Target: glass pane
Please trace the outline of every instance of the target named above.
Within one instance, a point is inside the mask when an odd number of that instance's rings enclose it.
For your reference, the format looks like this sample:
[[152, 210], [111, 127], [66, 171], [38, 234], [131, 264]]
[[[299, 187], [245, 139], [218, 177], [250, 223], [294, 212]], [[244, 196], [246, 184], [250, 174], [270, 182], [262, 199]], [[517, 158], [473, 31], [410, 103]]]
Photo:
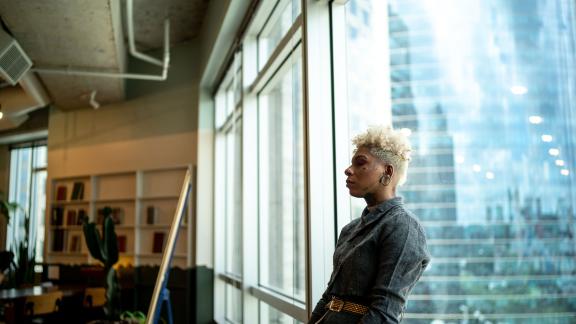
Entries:
[[274, 308], [263, 302], [259, 302], [260, 308], [260, 324], [298, 324], [303, 323], [286, 314], [281, 312]]
[[259, 52], [258, 61], [258, 68], [262, 69], [282, 39], [289, 30], [295, 20], [301, 12], [300, 4], [300, 0], [290, 0], [288, 1], [283, 0], [279, 1], [265, 25], [258, 38], [258, 48]]
[[226, 120], [227, 115], [226, 114], [226, 98], [225, 91], [219, 90], [215, 97], [215, 125], [216, 129], [220, 128], [224, 123]]
[[224, 181], [226, 182], [226, 194], [225, 198], [226, 202], [226, 235], [224, 239], [226, 243], [226, 271], [240, 277], [242, 273], [241, 269], [242, 253], [242, 238], [241, 234], [242, 226], [242, 194], [241, 171], [242, 165], [241, 161], [242, 143], [242, 130], [241, 123], [239, 120], [226, 135], [226, 176]]
[[[31, 222], [30, 235], [29, 242], [34, 242], [35, 246], [34, 248], [36, 254], [35, 258], [38, 263], [43, 262], [43, 256], [45, 236], [44, 226], [45, 222], [46, 194], [46, 180], [47, 174], [46, 170], [34, 172], [33, 186], [33, 190], [32, 192], [33, 196], [31, 210], [30, 208]], [[45, 153], [45, 146], [44, 151]]]
[[260, 283], [285, 295], [300, 300], [304, 299], [304, 201], [304, 155], [301, 67], [299, 60], [264, 93], [259, 96], [260, 156], [259, 176], [260, 184]]
[[240, 290], [230, 285], [226, 285], [226, 305], [225, 316], [227, 321], [233, 323], [242, 323], [242, 294]]
[[[366, 130], [369, 125], [390, 124], [389, 111], [389, 96], [386, 88], [389, 84], [388, 63], [384, 58], [388, 56], [388, 50], [386, 42], [381, 35], [387, 35], [386, 16], [386, 1], [349, 1], [345, 8], [346, 24], [346, 48], [347, 82], [348, 128], [348, 138], [352, 138], [356, 135]], [[351, 199], [351, 217], [359, 217], [365, 206], [364, 199]], [[353, 147], [349, 140], [348, 145], [349, 158], [351, 158]], [[343, 171], [344, 166], [337, 171]]]
[[45, 146], [35, 147], [34, 167], [37, 168], [46, 168], [47, 166], [47, 147]]
[[[388, 7], [378, 0], [350, 0], [347, 5], [347, 28], [357, 30], [348, 33], [348, 46], [366, 35], [365, 30], [376, 29], [377, 21], [387, 21], [388, 39], [373, 42], [374, 51], [389, 50], [390, 66], [374, 73], [387, 73], [391, 81], [389, 96], [393, 126], [409, 133], [416, 153], [408, 171], [408, 182], [400, 189], [409, 207], [422, 221], [427, 232], [432, 259], [431, 265], [413, 292], [405, 317], [412, 323], [441, 322], [447, 313], [455, 320], [500, 323], [572, 323], [576, 314], [576, 262], [575, 221], [576, 184], [574, 175], [575, 153], [576, 27], [573, 17], [576, 5], [573, 1], [539, 0], [513, 1], [496, 0], [388, 1]], [[369, 49], [358, 51], [349, 48], [347, 73], [355, 88], [371, 87], [362, 64], [374, 69]], [[379, 97], [377, 93], [367, 92], [366, 96]]]
[[20, 207], [12, 214], [9, 222], [9, 226], [7, 238], [7, 247], [13, 251], [18, 243], [25, 239], [27, 231], [25, 225], [25, 216], [24, 211], [28, 212], [31, 199], [32, 169], [32, 148], [23, 148], [21, 149], [15, 149], [11, 151], [10, 164], [10, 178], [9, 201], [19, 204]]

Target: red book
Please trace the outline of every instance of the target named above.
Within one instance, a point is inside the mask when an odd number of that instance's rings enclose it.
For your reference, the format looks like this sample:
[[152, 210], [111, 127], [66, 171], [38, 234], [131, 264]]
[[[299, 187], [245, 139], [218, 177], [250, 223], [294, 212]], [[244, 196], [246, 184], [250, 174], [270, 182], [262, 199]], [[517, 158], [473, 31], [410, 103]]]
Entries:
[[126, 247], [127, 241], [126, 237], [127, 236], [121, 235], [117, 237], [118, 247], [118, 251], [121, 253], [125, 253], [126, 251]]
[[59, 186], [57, 187], [56, 200], [60, 201], [62, 200], [66, 200], [67, 188], [66, 186]]
[[77, 217], [76, 210], [68, 210], [67, 213], [67, 220], [66, 224], [69, 225], [77, 225]]
[[154, 232], [153, 241], [153, 247], [152, 252], [155, 253], [162, 253], [163, 251], [164, 242], [165, 234], [162, 232]]

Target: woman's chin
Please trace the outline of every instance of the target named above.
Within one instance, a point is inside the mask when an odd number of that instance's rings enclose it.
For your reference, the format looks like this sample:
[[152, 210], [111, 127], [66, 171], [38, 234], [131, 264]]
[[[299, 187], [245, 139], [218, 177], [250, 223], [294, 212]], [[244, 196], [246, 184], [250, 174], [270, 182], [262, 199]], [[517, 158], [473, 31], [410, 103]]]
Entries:
[[357, 198], [361, 198], [364, 196], [361, 193], [357, 192], [352, 189], [349, 189], [349, 194], [353, 197]]

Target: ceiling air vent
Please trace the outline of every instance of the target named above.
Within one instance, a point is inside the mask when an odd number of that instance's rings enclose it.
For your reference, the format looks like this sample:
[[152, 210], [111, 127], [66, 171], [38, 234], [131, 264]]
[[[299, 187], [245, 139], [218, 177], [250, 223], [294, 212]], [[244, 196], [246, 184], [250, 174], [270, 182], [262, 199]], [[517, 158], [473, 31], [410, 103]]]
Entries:
[[26, 55], [14, 38], [13, 38], [4, 31], [0, 29], [0, 76], [12, 85], [15, 85], [26, 72], [31, 68], [32, 64], [31, 60]]

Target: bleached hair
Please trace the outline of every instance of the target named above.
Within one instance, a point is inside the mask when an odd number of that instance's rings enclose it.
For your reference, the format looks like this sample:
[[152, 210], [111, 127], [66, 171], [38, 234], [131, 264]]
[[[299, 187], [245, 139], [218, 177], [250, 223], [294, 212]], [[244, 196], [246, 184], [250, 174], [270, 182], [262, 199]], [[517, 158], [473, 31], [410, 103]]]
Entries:
[[370, 126], [366, 132], [358, 135], [353, 138], [352, 142], [356, 147], [355, 151], [362, 147], [367, 148], [375, 156], [384, 162], [390, 164], [399, 175], [399, 180], [398, 185], [402, 185], [406, 180], [408, 163], [411, 159], [411, 154], [412, 150], [410, 142], [405, 134], [398, 130], [393, 130], [392, 128], [383, 126]]

